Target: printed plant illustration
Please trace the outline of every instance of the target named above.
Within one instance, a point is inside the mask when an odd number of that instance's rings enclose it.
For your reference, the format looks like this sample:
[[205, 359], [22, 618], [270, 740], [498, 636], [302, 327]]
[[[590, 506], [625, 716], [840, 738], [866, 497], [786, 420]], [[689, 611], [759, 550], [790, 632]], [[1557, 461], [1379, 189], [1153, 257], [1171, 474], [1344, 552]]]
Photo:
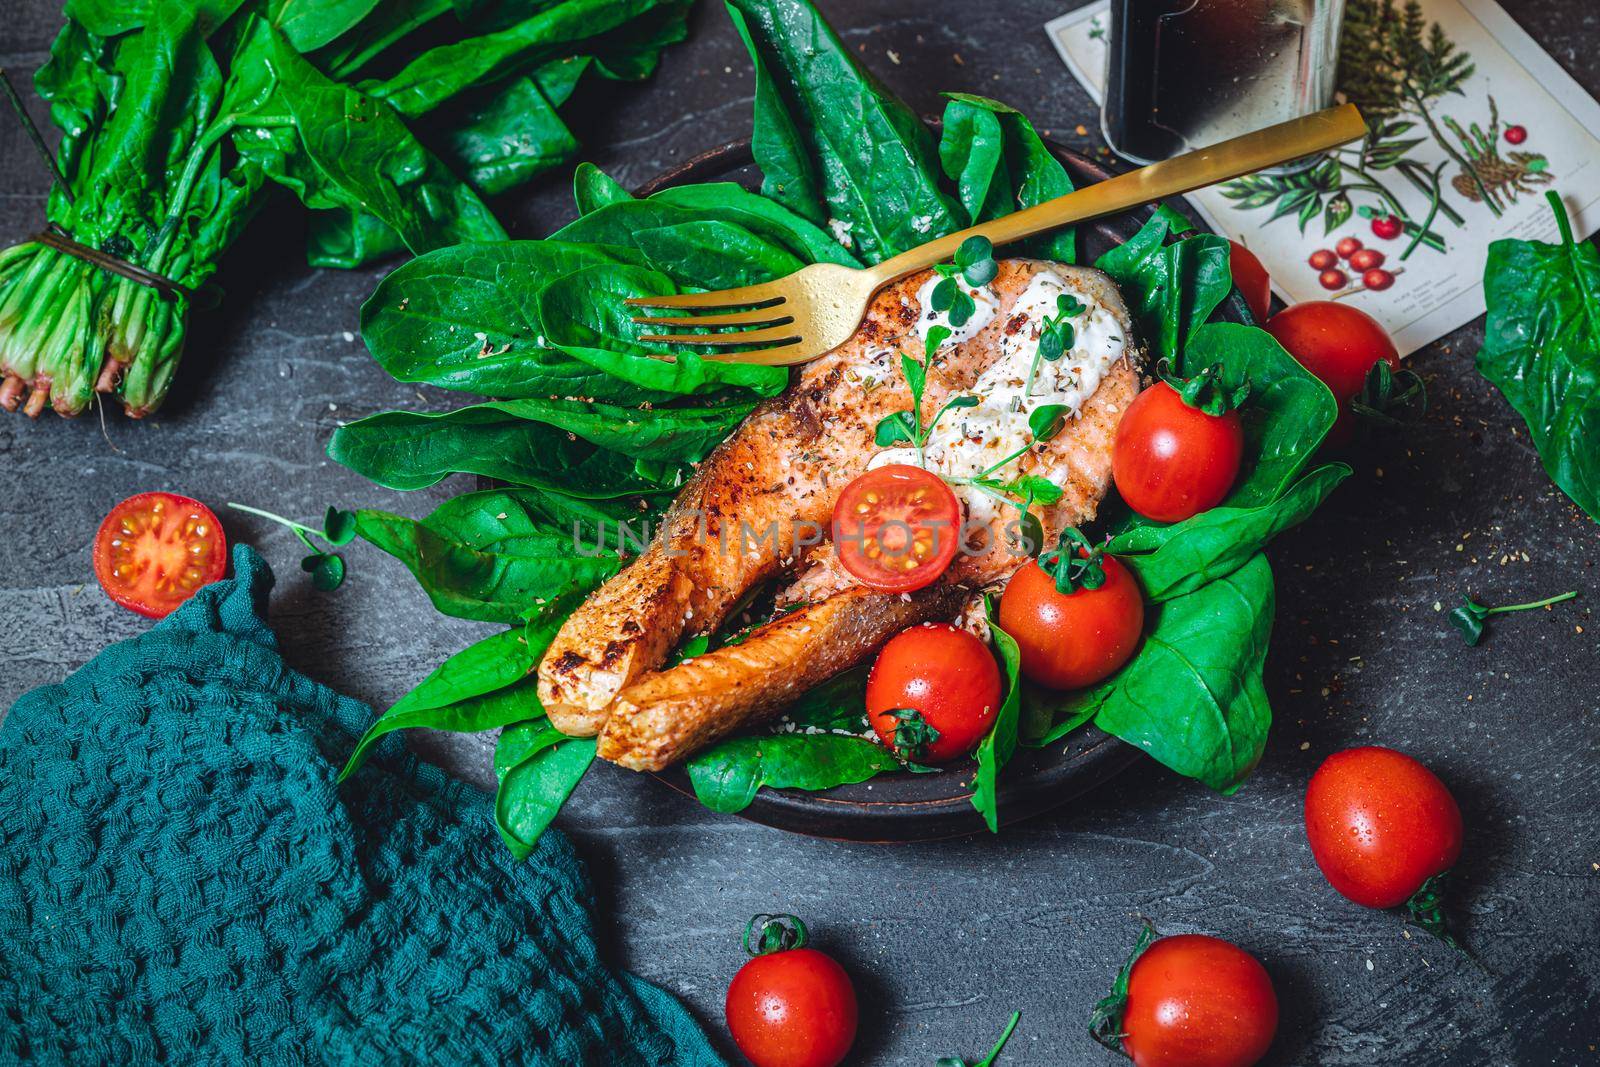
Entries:
[[[1486, 131], [1475, 122], [1465, 129], [1452, 117], [1443, 118], [1444, 123], [1460, 142], [1465, 158], [1462, 170], [1451, 179], [1451, 186], [1467, 200], [1484, 203], [1497, 214], [1508, 204], [1517, 203], [1517, 193], [1531, 193], [1552, 182], [1548, 158], [1541, 153], [1509, 150], [1503, 157], [1499, 149], [1502, 132], [1498, 110], [1494, 97], [1488, 97], [1490, 122]], [[1524, 143], [1527, 135], [1525, 127], [1513, 125], [1503, 131], [1505, 142], [1514, 145]]]
[[[1428, 23], [1417, 0], [1348, 0], [1337, 79], [1341, 96], [1363, 109], [1372, 131], [1360, 145], [1340, 148], [1306, 171], [1284, 175], [1253, 175], [1224, 185], [1221, 192], [1243, 210], [1272, 209], [1269, 221], [1293, 215], [1302, 231], [1320, 214], [1326, 234], [1331, 234], [1356, 214], [1370, 222], [1374, 234], [1387, 239], [1403, 234], [1411, 239], [1399, 258], [1404, 260], [1421, 244], [1443, 253], [1447, 242], [1434, 227], [1441, 217], [1460, 228], [1466, 220], [1446, 198], [1447, 188], [1499, 215], [1507, 201], [1548, 179], [1545, 157], [1519, 151], [1499, 156], [1498, 119], [1491, 99], [1491, 128], [1463, 130], [1453, 119], [1436, 117], [1437, 103], [1451, 94], [1464, 96], [1463, 86], [1476, 70], [1470, 55], [1457, 49], [1438, 23]], [[1417, 218], [1395, 192], [1401, 181], [1426, 197], [1427, 211]], [[1413, 151], [1431, 140], [1447, 158], [1434, 168], [1413, 157]], [[1452, 162], [1458, 170], [1447, 187], [1441, 180]]]

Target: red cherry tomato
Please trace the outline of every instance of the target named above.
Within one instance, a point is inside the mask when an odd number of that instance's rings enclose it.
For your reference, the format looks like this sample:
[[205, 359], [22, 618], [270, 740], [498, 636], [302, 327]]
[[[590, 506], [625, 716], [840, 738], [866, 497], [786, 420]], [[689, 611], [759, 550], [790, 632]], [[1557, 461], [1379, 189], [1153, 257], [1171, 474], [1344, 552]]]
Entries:
[[163, 618], [198, 589], [224, 576], [228, 546], [220, 523], [210, 509], [194, 499], [165, 492], [146, 492], [128, 498], [116, 505], [100, 524], [93, 547], [93, 566], [100, 585], [116, 604], [150, 618]]
[[1400, 236], [1404, 229], [1404, 223], [1397, 215], [1391, 215], [1373, 218], [1370, 225], [1375, 236], [1385, 240], [1392, 240]]
[[1333, 301], [1314, 301], [1293, 305], [1277, 313], [1264, 327], [1297, 360], [1330, 388], [1340, 405], [1340, 416], [1327, 440], [1334, 445], [1350, 438], [1349, 402], [1361, 392], [1367, 373], [1380, 358], [1399, 371], [1401, 358], [1391, 338], [1377, 321], [1356, 307]]
[[1160, 522], [1176, 522], [1218, 505], [1227, 494], [1236, 479], [1242, 459], [1244, 439], [1241, 420], [1237, 410], [1216, 417], [1187, 404], [1170, 384], [1159, 382], [1139, 394], [1125, 412], [1116, 433], [1113, 450], [1113, 475], [1120, 495], [1137, 513]]
[[1357, 271], [1367, 271], [1382, 266], [1386, 258], [1382, 252], [1374, 249], [1360, 249], [1351, 256], [1349, 261], [1351, 268]]
[[1365, 272], [1362, 277], [1363, 286], [1367, 289], [1375, 291], [1381, 291], [1390, 288], [1394, 283], [1395, 277], [1390, 271], [1375, 268]]
[[[993, 655], [983, 642], [968, 632], [947, 624], [922, 624], [898, 634], [883, 647], [869, 675], [865, 703], [871, 725], [885, 745], [896, 751], [902, 758], [924, 763], [944, 763], [967, 755], [989, 731], [1001, 702], [1001, 675]], [[915, 718], [893, 713], [915, 711]]]
[[1021, 672], [1032, 681], [1049, 688], [1065, 690], [1086, 687], [1115, 673], [1133, 656], [1143, 633], [1144, 603], [1136, 580], [1115, 557], [1102, 556], [1105, 582], [1096, 589], [1079, 588], [1065, 595], [1057, 591], [1054, 578], [1035, 562], [1024, 564], [1009, 581], [1002, 595], [999, 612], [999, 624], [1019, 645]]
[[1520, 125], [1513, 125], [1506, 128], [1503, 135], [1506, 141], [1513, 145], [1520, 145], [1526, 141], [1528, 133], [1525, 127]]
[[1259, 322], [1265, 321], [1270, 312], [1271, 293], [1269, 275], [1259, 259], [1243, 245], [1230, 240], [1230, 267], [1235, 286], [1240, 290], [1253, 317]]
[[1334, 889], [1355, 903], [1372, 908], [1389, 908], [1405, 903], [1427, 880], [1450, 869], [1461, 855], [1463, 820], [1458, 805], [1445, 785], [1421, 763], [1402, 753], [1383, 747], [1360, 747], [1331, 755], [1313, 775], [1306, 793], [1304, 807], [1306, 831], [1314, 859]]
[[845, 1058], [854, 1040], [858, 1021], [858, 1004], [850, 977], [833, 958], [815, 949], [797, 947], [756, 955], [738, 971], [729, 986], [724, 1007], [729, 1030], [741, 1052], [757, 1067], [834, 1067]]
[[905, 592], [929, 586], [947, 569], [959, 546], [961, 508], [949, 486], [939, 477], [919, 467], [893, 463], [862, 474], [848, 484], [838, 498], [832, 516], [833, 537], [843, 567], [866, 586], [882, 591]]
[[1331, 291], [1341, 289], [1347, 284], [1348, 278], [1344, 271], [1337, 269], [1328, 269], [1319, 275], [1319, 283], [1322, 287]]
[[1313, 252], [1308, 260], [1309, 265], [1314, 269], [1320, 272], [1335, 267], [1339, 261], [1337, 256], [1332, 250], [1320, 249]]
[[1340, 240], [1335, 246], [1335, 250], [1340, 258], [1347, 260], [1356, 252], [1363, 247], [1362, 241], [1353, 236], [1349, 236]]
[[1256, 958], [1228, 942], [1206, 935], [1180, 935], [1158, 939], [1133, 963], [1122, 1021], [1123, 1047], [1137, 1067], [1249, 1067], [1263, 1058], [1275, 1035], [1279, 1008], [1270, 976]]

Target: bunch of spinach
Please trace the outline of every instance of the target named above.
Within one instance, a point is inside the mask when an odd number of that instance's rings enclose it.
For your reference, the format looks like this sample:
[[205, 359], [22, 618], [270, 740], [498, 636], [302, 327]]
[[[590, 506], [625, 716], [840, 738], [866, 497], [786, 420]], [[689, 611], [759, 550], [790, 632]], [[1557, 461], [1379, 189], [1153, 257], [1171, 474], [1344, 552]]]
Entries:
[[0, 403], [15, 408], [28, 388], [27, 410], [77, 414], [98, 391], [115, 392], [130, 415], [144, 415], [160, 405], [182, 353], [186, 310], [272, 187], [288, 187], [311, 211], [309, 258], [316, 265], [351, 267], [403, 249], [418, 253], [467, 241], [506, 237], [482, 197], [501, 193], [570, 158], [578, 146], [557, 113], [587, 70], [612, 79], [648, 76], [666, 45], [683, 38], [689, 0], [361, 0], [326, 4], [283, 0], [151, 0], [140, 3], [75, 0], [35, 84], [64, 133], [47, 218], [78, 241], [175, 282], [184, 288], [165, 294], [41, 243], [27, 242], [0, 254]]
[[1498, 388], [1525, 421], [1544, 466], [1553, 481], [1592, 518], [1600, 522], [1600, 253], [1592, 242], [1577, 242], [1559, 193], [1547, 192], [1561, 236], [1559, 244], [1507, 239], [1490, 244], [1484, 279], [1487, 313], [1484, 345], [1476, 359], [1477, 370]]
[[[594, 758], [594, 742], [562, 738], [545, 719], [527, 674], [570, 604], [616, 569], [628, 548], [617, 520], [656, 515], [694, 462], [787, 379], [780, 371], [704, 362], [691, 353], [671, 365], [650, 359], [626, 296], [755, 284], [813, 262], [874, 262], [939, 235], [1067, 192], [1071, 183], [1023, 115], [983, 97], [951, 96], [940, 143], [865, 71], [805, 0], [729, 0], [728, 8], [756, 63], [755, 153], [764, 175], [760, 194], [726, 183], [684, 186], [637, 200], [596, 168], [580, 166], [574, 181], [579, 218], [544, 241], [470, 243], [425, 254], [393, 271], [362, 310], [362, 333], [376, 360], [398, 379], [498, 398], [441, 415], [386, 412], [339, 429], [330, 454], [384, 485], [416, 489], [456, 471], [489, 475], [510, 488], [456, 497], [420, 523], [380, 512], [357, 512], [357, 534], [404, 560], [441, 610], [514, 628], [451, 659], [373, 726], [374, 737], [410, 725], [470, 731], [504, 726], [496, 751], [499, 829], [514, 849], [527, 850]], [[1151, 599], [1149, 639], [1121, 673], [1085, 693], [1043, 694], [1020, 681], [1016, 643], [992, 624], [997, 657], [1008, 683], [994, 727], [978, 746], [972, 802], [991, 828], [999, 825], [997, 781], [1019, 745], [1042, 745], [1091, 720], [1218, 790], [1234, 787], [1259, 757], [1270, 716], [1260, 675], [1272, 618], [1272, 576], [1260, 549], [1280, 531], [1304, 519], [1349, 472], [1340, 464], [1304, 471], [1336, 413], [1332, 396], [1260, 329], [1207, 322], [1232, 291], [1227, 244], [1162, 207], [1136, 236], [1097, 261], [1125, 292], [1142, 336], [1182, 373], [1219, 363], [1225, 386], [1251, 381], [1245, 473], [1223, 506], [1172, 526], [1148, 524], [1108, 501], [1104, 527]], [[717, 811], [741, 811], [763, 786], [822, 789], [908, 768], [864, 732], [864, 671], [856, 669], [810, 692], [772, 732], [730, 738], [690, 758], [685, 768], [700, 800]], [[1038, 241], [1038, 251], [1064, 261], [1075, 254], [1070, 233]], [[502, 670], [482, 667], [497, 646], [515, 660]], [[740, 636], [724, 634], [685, 646], [688, 655]]]

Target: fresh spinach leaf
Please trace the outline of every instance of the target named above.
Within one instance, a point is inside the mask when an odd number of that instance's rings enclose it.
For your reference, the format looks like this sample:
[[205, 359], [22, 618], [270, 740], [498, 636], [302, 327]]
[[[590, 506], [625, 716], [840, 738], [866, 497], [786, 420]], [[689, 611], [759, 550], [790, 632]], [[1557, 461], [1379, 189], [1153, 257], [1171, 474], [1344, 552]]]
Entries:
[[[506, 233], [474, 191], [453, 176], [441, 161], [418, 141], [398, 115], [380, 99], [328, 78], [301, 56], [285, 38], [274, 32], [263, 57], [274, 79], [276, 100], [293, 116], [303, 149], [316, 171], [300, 166], [282, 166], [274, 175], [312, 207], [343, 206], [357, 208], [393, 229], [412, 252], [419, 253], [464, 241], [505, 239]], [[235, 144], [245, 145], [249, 137], [239, 134]]]
[[1559, 244], [1506, 239], [1490, 243], [1484, 279], [1487, 314], [1484, 344], [1475, 361], [1479, 372], [1497, 387], [1524, 420], [1547, 473], [1558, 487], [1593, 519], [1600, 523], [1600, 254], [1593, 242], [1577, 242], [1560, 195], [1548, 192], [1559, 230]]
[[727, 0], [740, 15], [752, 58], [771, 75], [771, 100], [780, 101], [789, 123], [775, 129], [771, 105], [757, 111], [757, 141], [786, 149], [774, 159], [780, 183], [794, 180], [797, 150], [810, 160], [823, 201], [822, 212], [800, 211], [806, 217], [837, 223], [842, 242], [867, 263], [874, 263], [961, 228], [958, 209], [940, 188], [937, 155], [930, 133], [914, 113], [866, 72], [809, 0]]
[[381, 366], [399, 381], [424, 383], [448, 389], [514, 398], [582, 396], [603, 400], [633, 402], [665, 399], [669, 393], [645, 390], [570, 357], [548, 344], [536, 298], [540, 289], [554, 280], [589, 266], [643, 265], [643, 257], [632, 248], [551, 240], [457, 245], [419, 256], [388, 274], [361, 308], [361, 332], [368, 349]]
[[794, 733], [735, 737], [724, 741], [692, 757], [684, 764], [697, 797], [708, 809], [733, 814], [750, 805], [761, 786], [818, 790], [865, 780], [885, 772], [897, 770], [901, 766], [885, 747], [867, 738], [830, 733], [814, 734]]
[[586, 593], [617, 572], [621, 564], [616, 551], [600, 552], [603, 541], [584, 541], [578, 531], [540, 523], [508, 494], [498, 492], [486, 500], [476, 493], [446, 501], [421, 522], [370, 508], [357, 511], [357, 532], [363, 539], [400, 560], [411, 570], [437, 610], [446, 615], [482, 621], [512, 623], [520, 619], [570, 611], [566, 596]]
[[[957, 183], [960, 199], [972, 224], [989, 221], [1070, 193], [1074, 187], [1063, 165], [1048, 149], [1026, 116], [999, 101], [965, 93], [948, 93], [939, 152], [944, 175]], [[1023, 248], [1028, 254], [1064, 263], [1075, 263], [1075, 234], [1071, 228], [1028, 241]]]
[[632, 195], [618, 183], [593, 163], [580, 163], [574, 174], [574, 195], [579, 215], [585, 215], [608, 205], [633, 200]]
[[1092, 711], [1096, 725], [1130, 743], [1175, 771], [1223, 792], [1234, 791], [1261, 759], [1272, 715], [1262, 676], [1274, 611], [1273, 579], [1266, 558], [1258, 553], [1240, 568], [1191, 592], [1147, 609], [1145, 640], [1133, 660], [1103, 683], [1064, 697], [1057, 713], [1072, 720]]
[[[581, 149], [578, 141], [557, 112], [557, 102], [548, 98], [537, 77], [527, 76], [516, 77], [486, 94], [477, 94], [451, 117], [448, 130], [439, 140], [441, 157], [483, 195], [505, 193], [545, 171], [566, 163]], [[575, 63], [576, 70], [582, 71], [582, 63]]]
[[[652, 332], [652, 328], [632, 321], [639, 310], [624, 303], [630, 297], [681, 292], [673, 281], [660, 272], [628, 266], [588, 267], [561, 277], [543, 287], [536, 296], [537, 313], [547, 329], [547, 342], [577, 360], [645, 390], [677, 394], [705, 393], [728, 386], [744, 387], [764, 396], [776, 395], [788, 382], [784, 368], [706, 360], [691, 352], [677, 352], [671, 361], [655, 358], [659, 351], [637, 340], [640, 335]], [[614, 205], [578, 220], [592, 219], [624, 205]]]
[[806, 263], [829, 262], [847, 266], [861, 266], [860, 262], [831, 237], [827, 231], [771, 199], [748, 191], [733, 182], [718, 182], [678, 186], [658, 192], [649, 198], [652, 203], [672, 206], [689, 212], [691, 219], [706, 219], [735, 223], [766, 239], [780, 244]]
[[752, 60], [755, 80], [752, 149], [755, 161], [763, 176], [761, 191], [763, 195], [790, 208], [797, 214], [819, 225], [827, 224], [827, 216], [823, 206], [824, 199], [816, 166], [808, 154], [807, 146], [788, 111], [771, 74], [756, 47], [743, 14], [737, 7], [729, 4], [727, 11]]
[[775, 279], [801, 269], [805, 263], [781, 246], [753, 234], [742, 226], [722, 221], [705, 220], [642, 230], [635, 234], [635, 243], [653, 268], [669, 276], [680, 285], [712, 290], [741, 287]]
[[1260, 507], [1278, 499], [1312, 459], [1337, 416], [1337, 404], [1328, 388], [1290, 356], [1275, 339], [1260, 328], [1233, 323], [1210, 323], [1195, 329], [1177, 364], [1185, 377], [1211, 366], [1220, 363], [1219, 381], [1229, 393], [1247, 382], [1251, 389], [1248, 402], [1240, 409], [1246, 436], [1245, 465], [1224, 506], [1239, 508]]
[[516, 859], [526, 859], [535, 850], [539, 838], [579, 783], [596, 755], [595, 738], [570, 738], [556, 730], [542, 717], [504, 728], [496, 744], [495, 764], [498, 783], [495, 799], [495, 825]]
[[1280, 533], [1305, 520], [1352, 471], [1343, 463], [1322, 465], [1299, 480], [1272, 502], [1252, 507], [1218, 506], [1174, 525], [1138, 525], [1114, 537], [1107, 549], [1134, 573], [1148, 602], [1158, 603], [1193, 592], [1210, 581], [1230, 573], [1251, 559]]
[[1187, 342], [1232, 291], [1229, 241], [1213, 233], [1182, 237], [1169, 245], [1168, 240], [1191, 229], [1187, 220], [1163, 205], [1132, 239], [1102, 255], [1094, 264], [1120, 285], [1135, 322], [1156, 357], [1176, 361]]
[[425, 489], [453, 473], [475, 474], [519, 485], [552, 490], [578, 497], [600, 499], [656, 493], [677, 485], [677, 466], [657, 472], [643, 472], [636, 458], [602, 448], [544, 421], [531, 421], [492, 405], [480, 405], [435, 415], [396, 411], [380, 413], [338, 428], [329, 442], [328, 453], [335, 461], [385, 487], [401, 490]]
[[1020, 651], [1015, 640], [999, 626], [995, 599], [991, 595], [985, 602], [991, 638], [996, 650], [1005, 684], [1005, 691], [990, 731], [979, 744], [977, 751], [978, 768], [971, 802], [991, 832], [997, 832], [999, 825], [997, 785], [1000, 772], [1013, 756], [1018, 743], [1021, 700]]
[[388, 734], [401, 729], [422, 727], [459, 732], [474, 732], [498, 728], [541, 712], [531, 674], [559, 624], [546, 619], [536, 627], [519, 627], [495, 634], [450, 657], [367, 728], [339, 775], [340, 782], [354, 774], [365, 761], [374, 745]]

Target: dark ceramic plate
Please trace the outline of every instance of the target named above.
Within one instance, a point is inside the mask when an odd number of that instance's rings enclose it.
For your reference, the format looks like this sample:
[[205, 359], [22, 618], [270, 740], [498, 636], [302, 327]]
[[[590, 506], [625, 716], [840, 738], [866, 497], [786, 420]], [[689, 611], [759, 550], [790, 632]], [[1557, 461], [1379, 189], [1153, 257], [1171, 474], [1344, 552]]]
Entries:
[[[984, 823], [970, 802], [975, 765], [969, 761], [935, 774], [894, 774], [821, 792], [763, 788], [740, 816], [781, 829], [822, 837], [884, 843], [955, 837], [984, 829]], [[1010, 824], [1052, 809], [1116, 775], [1138, 758], [1138, 751], [1091, 725], [1044, 749], [1019, 749], [1000, 777], [997, 800], [1002, 822]], [[638, 192], [641, 197], [676, 185], [712, 181], [735, 181], [752, 189], [760, 185], [749, 141], [728, 144], [701, 155], [645, 184]], [[1150, 206], [1079, 226], [1079, 259], [1085, 263], [1132, 237], [1154, 211]], [[1079, 188], [1106, 179], [1114, 173], [1093, 160], [1060, 145], [1049, 144]], [[656, 776], [673, 788], [692, 797], [693, 791], [685, 771], [676, 767]], [[1231, 300], [1222, 310], [1228, 318], [1238, 317]]]

